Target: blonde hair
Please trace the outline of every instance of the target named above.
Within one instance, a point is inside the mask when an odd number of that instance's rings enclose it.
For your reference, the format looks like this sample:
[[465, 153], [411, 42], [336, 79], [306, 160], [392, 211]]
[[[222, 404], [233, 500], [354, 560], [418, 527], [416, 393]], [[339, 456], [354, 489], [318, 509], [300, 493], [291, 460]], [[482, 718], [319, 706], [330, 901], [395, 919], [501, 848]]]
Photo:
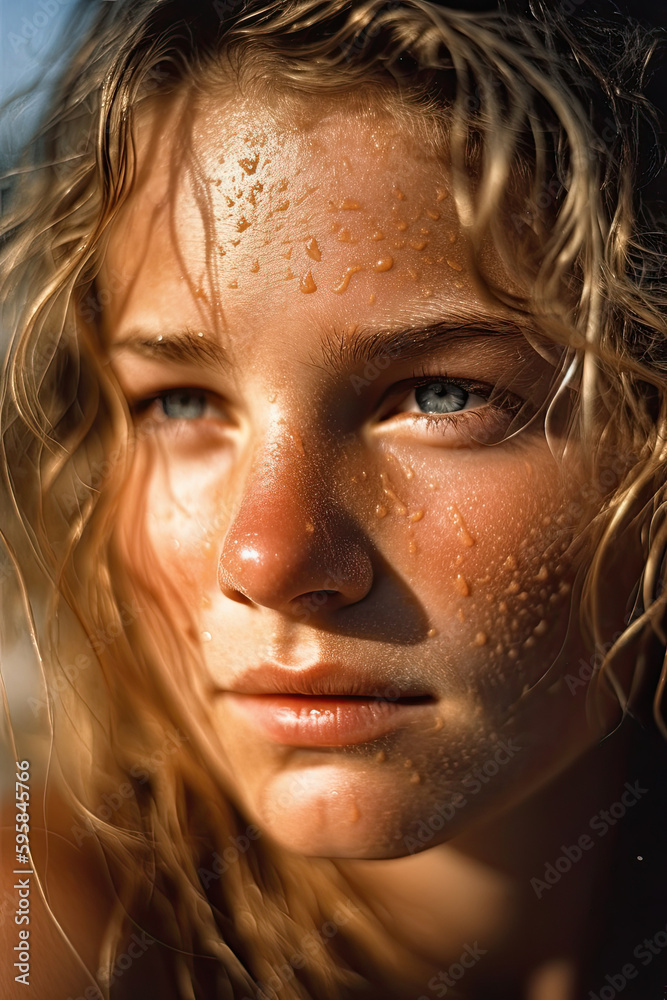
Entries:
[[[580, 45], [563, 19], [537, 4], [533, 17], [470, 14], [421, 0], [296, 0], [262, 5], [168, 0], [81, 4], [75, 16], [85, 21], [38, 135], [15, 172], [2, 234], [2, 302], [13, 331], [3, 372], [1, 452], [7, 611], [25, 609], [43, 665], [48, 725], [69, 780], [64, 788], [82, 836], [94, 836], [105, 851], [119, 896], [103, 949], [99, 978], [112, 986], [116, 959], [133, 920], [164, 942], [180, 997], [257, 995], [260, 981], [286, 998], [335, 998], [374, 979], [392, 989], [382, 928], [347, 884], [333, 861], [292, 856], [246, 825], [231, 782], [212, 763], [220, 752], [203, 690], [201, 656], [186, 623], [170, 615], [141, 565], [148, 556], [138, 536], [134, 567], [128, 565], [113, 529], [137, 440], [124, 399], [105, 368], [95, 325], [105, 304], [95, 282], [110, 225], [132, 188], [136, 113], [148, 101], [186, 86], [208, 90], [230, 80], [290, 121], [309, 94], [334, 102], [343, 96], [371, 94], [377, 105], [447, 149], [458, 214], [477, 247], [489, 236], [501, 251], [522, 256], [531, 287], [523, 298], [493, 286], [478, 260], [478, 277], [499, 300], [541, 319], [541, 330], [559, 349], [553, 388], [543, 416], [548, 438], [557, 450], [559, 407], [572, 386], [579, 390], [567, 433], [580, 435], [589, 450], [591, 495], [600, 510], [588, 530], [590, 553], [580, 624], [603, 661], [588, 689], [593, 712], [597, 695], [612, 688], [625, 712], [652, 717], [666, 736], [662, 705], [667, 674], [665, 645], [667, 371], [665, 294], [660, 286], [662, 253], [643, 232], [652, 222], [636, 205], [637, 136], [652, 114], [637, 85], [657, 38], [631, 27], [623, 36], [624, 57], [613, 76], [596, 65], [595, 39]], [[624, 534], [641, 547], [644, 566], [623, 632], [609, 642], [599, 623], [599, 597], [606, 557]], [[616, 673], [613, 660], [628, 649], [636, 650], [629, 676]], [[107, 802], [121, 784], [130, 790], [111, 811]], [[209, 862], [196, 854], [202, 838], [214, 851]]]

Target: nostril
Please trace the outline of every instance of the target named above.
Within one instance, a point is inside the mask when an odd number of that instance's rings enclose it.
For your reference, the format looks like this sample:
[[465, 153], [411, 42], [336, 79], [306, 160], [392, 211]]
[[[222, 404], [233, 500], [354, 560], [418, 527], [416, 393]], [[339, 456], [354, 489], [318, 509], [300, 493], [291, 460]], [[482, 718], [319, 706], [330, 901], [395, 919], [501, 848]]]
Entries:
[[318, 590], [304, 593], [295, 599], [294, 605], [298, 610], [298, 614], [311, 614], [321, 610], [326, 609], [328, 605], [332, 607], [337, 598], [341, 596], [339, 590]]

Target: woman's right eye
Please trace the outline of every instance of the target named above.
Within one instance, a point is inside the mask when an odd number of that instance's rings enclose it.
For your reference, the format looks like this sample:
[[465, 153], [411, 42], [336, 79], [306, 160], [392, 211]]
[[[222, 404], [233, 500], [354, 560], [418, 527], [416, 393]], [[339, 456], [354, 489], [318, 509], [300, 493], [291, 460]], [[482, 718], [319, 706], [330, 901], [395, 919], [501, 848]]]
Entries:
[[227, 415], [222, 406], [214, 394], [202, 389], [182, 387], [164, 391], [142, 400], [135, 404], [134, 409], [136, 414], [144, 414], [155, 406], [159, 413], [169, 420], [176, 421], [180, 420], [187, 421], [202, 419], [228, 419]]
[[202, 418], [206, 413], [208, 402], [207, 393], [198, 390], [178, 389], [160, 395], [156, 400], [161, 406], [165, 416], [171, 419], [185, 419], [189, 420]]

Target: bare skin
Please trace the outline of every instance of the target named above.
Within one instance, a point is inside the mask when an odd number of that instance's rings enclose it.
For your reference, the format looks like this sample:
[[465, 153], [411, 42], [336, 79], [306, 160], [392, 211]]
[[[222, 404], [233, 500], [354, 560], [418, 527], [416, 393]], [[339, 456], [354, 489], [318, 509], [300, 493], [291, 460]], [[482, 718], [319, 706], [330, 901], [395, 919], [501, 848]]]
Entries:
[[[203, 684], [215, 706], [218, 732], [244, 813], [279, 843], [298, 854], [331, 857], [387, 919], [393, 945], [386, 960], [403, 969], [406, 997], [457, 961], [468, 944], [483, 951], [460, 988], [474, 998], [495, 982], [517, 985], [528, 1000], [573, 1000], [586, 892], [607, 861], [607, 845], [586, 857], [560, 896], [537, 901], [529, 880], [622, 789], [622, 742], [599, 749], [584, 710], [585, 686], [572, 691], [562, 680], [570, 665], [590, 656], [576, 627], [568, 627], [580, 566], [569, 547], [581, 504], [582, 471], [575, 443], [566, 464], [554, 460], [539, 424], [504, 442], [518, 400], [538, 408], [551, 375], [550, 365], [527, 344], [515, 317], [492, 302], [468, 275], [469, 248], [450, 194], [446, 165], [406, 129], [371, 111], [362, 128], [339, 109], [287, 133], [253, 104], [204, 99], [194, 108], [184, 97], [147, 118], [140, 136], [138, 186], [114, 226], [100, 281], [109, 303], [103, 320], [112, 370], [137, 416], [140, 446], [117, 535], [130, 563], [139, 548], [152, 554], [133, 568], [174, 585], [188, 600], [173, 610], [202, 638]], [[229, 697], [248, 668], [272, 659], [298, 671], [313, 661], [342, 663], [381, 692], [399, 683], [432, 696], [424, 716], [368, 743], [312, 749], [272, 741]], [[450, 332], [425, 344], [418, 357], [397, 351], [372, 369], [341, 351], [347, 342], [438, 325]], [[419, 380], [447, 386], [452, 409], [436, 418], [414, 391]], [[487, 249], [486, 260], [495, 279], [512, 288], [516, 271]], [[488, 402], [494, 386], [508, 395]]]

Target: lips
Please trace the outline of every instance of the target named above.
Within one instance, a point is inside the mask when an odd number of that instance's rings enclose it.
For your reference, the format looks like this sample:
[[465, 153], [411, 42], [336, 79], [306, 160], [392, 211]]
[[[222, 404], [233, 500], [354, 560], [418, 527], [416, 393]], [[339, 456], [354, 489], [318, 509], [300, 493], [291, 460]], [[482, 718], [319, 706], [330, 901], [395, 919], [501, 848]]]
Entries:
[[416, 698], [433, 697], [434, 693], [423, 687], [388, 677], [385, 672], [375, 671], [367, 666], [350, 667], [344, 664], [319, 662], [305, 667], [288, 667], [272, 663], [265, 663], [245, 671], [228, 689], [239, 694], [284, 694], [341, 697], [361, 697], [394, 701], [401, 698]]
[[425, 720], [425, 713], [432, 711], [436, 701], [432, 694], [405, 684], [399, 684], [379, 675], [338, 665], [320, 663], [301, 669], [265, 664], [247, 671], [226, 693], [227, 702], [233, 711], [241, 716], [262, 734], [277, 743], [299, 747], [339, 747], [372, 741], [398, 728]]

